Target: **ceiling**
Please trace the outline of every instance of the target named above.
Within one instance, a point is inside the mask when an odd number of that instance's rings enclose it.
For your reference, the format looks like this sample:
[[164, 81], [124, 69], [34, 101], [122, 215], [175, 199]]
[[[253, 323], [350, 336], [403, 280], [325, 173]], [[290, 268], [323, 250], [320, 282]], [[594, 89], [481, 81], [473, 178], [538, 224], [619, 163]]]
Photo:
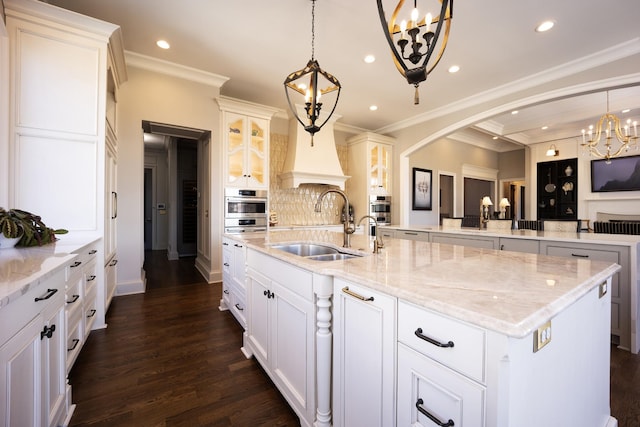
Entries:
[[[478, 104], [556, 79], [570, 79], [571, 73], [598, 68], [616, 60], [640, 57], [640, 0], [613, 0], [609, 3], [592, 0], [540, 0], [536, 1], [456, 0], [449, 43], [440, 63], [420, 87], [420, 105], [413, 105], [413, 87], [396, 71], [382, 31], [375, 2], [371, 0], [317, 0], [315, 10], [315, 56], [322, 68], [339, 79], [342, 89], [336, 113], [341, 116], [339, 123], [361, 130], [382, 132], [454, 109], [477, 100]], [[231, 78], [221, 87], [221, 94], [288, 110], [283, 81], [288, 74], [303, 67], [311, 57], [311, 0], [246, 0], [242, 1], [204, 0], [161, 1], [157, 0], [48, 0], [52, 4], [121, 25], [126, 50]], [[478, 144], [497, 151], [506, 151], [530, 144], [577, 136], [581, 130], [606, 111], [606, 94], [599, 92], [519, 109], [519, 114], [502, 113], [450, 135], [453, 139]], [[640, 79], [637, 73], [628, 87], [610, 92], [611, 112], [632, 107], [631, 115], [640, 120]], [[534, 28], [545, 19], [554, 19], [557, 25], [548, 33], [536, 33]], [[172, 45], [170, 50], [161, 50], [154, 42], [164, 38]], [[439, 4], [436, 0], [418, 0], [437, 11]], [[363, 59], [366, 54], [375, 54], [376, 62], [367, 65]], [[396, 1], [385, 0], [387, 15], [395, 7]], [[460, 71], [454, 74], [446, 72], [451, 65], [460, 65]], [[368, 110], [373, 103], [379, 107], [377, 111]]]

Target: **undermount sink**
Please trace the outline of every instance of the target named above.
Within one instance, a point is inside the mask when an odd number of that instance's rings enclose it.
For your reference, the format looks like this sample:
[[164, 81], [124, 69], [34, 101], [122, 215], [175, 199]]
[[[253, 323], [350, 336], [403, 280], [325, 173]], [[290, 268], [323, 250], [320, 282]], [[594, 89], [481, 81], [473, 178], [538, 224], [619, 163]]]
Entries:
[[362, 255], [342, 252], [336, 248], [319, 244], [309, 243], [293, 243], [289, 244], [281, 244], [272, 245], [271, 248], [281, 250], [297, 256], [304, 257], [311, 260], [320, 261], [328, 261], [343, 260], [356, 257], [360, 257]]

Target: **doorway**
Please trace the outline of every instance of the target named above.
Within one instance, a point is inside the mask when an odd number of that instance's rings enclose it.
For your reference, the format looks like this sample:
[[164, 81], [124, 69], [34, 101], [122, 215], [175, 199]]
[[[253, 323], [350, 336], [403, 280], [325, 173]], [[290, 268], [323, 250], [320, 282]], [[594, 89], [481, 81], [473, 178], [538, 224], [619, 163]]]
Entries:
[[439, 175], [439, 206], [440, 210], [439, 215], [439, 223], [442, 224], [442, 218], [451, 218], [455, 217], [454, 202], [455, 198], [454, 189], [454, 177], [455, 176], [441, 173]]
[[[495, 186], [495, 182], [486, 180], [464, 177], [464, 217], [480, 217], [480, 202], [484, 196], [489, 196], [492, 201], [496, 201], [494, 188]], [[494, 205], [489, 207], [489, 212], [490, 218], [493, 214], [492, 213], [495, 209], [495, 202]]]

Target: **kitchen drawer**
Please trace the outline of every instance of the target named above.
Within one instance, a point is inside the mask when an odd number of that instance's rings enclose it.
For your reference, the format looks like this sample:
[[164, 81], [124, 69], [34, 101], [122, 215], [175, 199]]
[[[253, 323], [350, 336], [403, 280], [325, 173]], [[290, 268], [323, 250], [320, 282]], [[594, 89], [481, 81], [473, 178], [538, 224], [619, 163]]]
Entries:
[[97, 276], [96, 263], [94, 259], [92, 261], [85, 265], [84, 271], [84, 295], [88, 295], [96, 285], [97, 281]]
[[94, 323], [96, 319], [97, 307], [97, 300], [96, 296], [97, 294], [95, 286], [92, 292], [85, 297], [84, 306], [84, 334], [85, 338], [88, 336], [92, 329]]
[[67, 282], [65, 286], [66, 290], [65, 291], [66, 299], [65, 308], [67, 311], [71, 310], [77, 306], [82, 306], [83, 300], [81, 290], [81, 280], [77, 280], [72, 282]]
[[[467, 376], [480, 382], [485, 382], [485, 354], [486, 342], [485, 331], [464, 323], [434, 313], [400, 300], [398, 307], [398, 340], [419, 352]], [[453, 346], [442, 347], [437, 344], [448, 345], [453, 342]], [[434, 341], [430, 343], [427, 338]], [[421, 334], [423, 338], [417, 335]]]
[[395, 238], [422, 241], [429, 241], [429, 233], [427, 232], [407, 230], [396, 230], [394, 234], [395, 234]]
[[539, 241], [537, 240], [524, 239], [506, 238], [500, 238], [500, 250], [518, 252], [535, 254], [539, 253]]
[[481, 427], [485, 425], [485, 410], [486, 392], [485, 387], [443, 366], [429, 358], [402, 344], [398, 344], [397, 415], [397, 426], [431, 427], [437, 425], [424, 414], [417, 410], [419, 406], [445, 425], [450, 419], [454, 426], [466, 426]]
[[497, 238], [486, 236], [450, 235], [433, 233], [431, 239], [431, 243], [440, 243], [470, 247], [490, 249], [498, 249], [499, 242], [499, 238]]
[[238, 321], [245, 331], [247, 327], [246, 316], [246, 304], [244, 296], [236, 292], [231, 292], [231, 305], [229, 306], [230, 310], [234, 316]]
[[226, 279], [228, 278], [223, 276], [222, 289], [222, 299], [224, 303], [228, 307], [232, 306], [231, 305], [231, 281]]
[[66, 364], [67, 374], [69, 373], [82, 347], [84, 340], [82, 317], [82, 310], [74, 310], [74, 319], [68, 319], [67, 330], [67, 337], [66, 344], [67, 360]]

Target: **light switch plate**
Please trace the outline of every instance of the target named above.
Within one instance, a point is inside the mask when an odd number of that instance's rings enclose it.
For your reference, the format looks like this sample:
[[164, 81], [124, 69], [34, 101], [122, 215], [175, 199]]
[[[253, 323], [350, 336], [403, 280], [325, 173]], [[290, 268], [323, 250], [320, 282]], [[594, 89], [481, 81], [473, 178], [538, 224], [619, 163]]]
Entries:
[[601, 298], [606, 295], [608, 289], [608, 285], [606, 281], [599, 285], [599, 298]]

